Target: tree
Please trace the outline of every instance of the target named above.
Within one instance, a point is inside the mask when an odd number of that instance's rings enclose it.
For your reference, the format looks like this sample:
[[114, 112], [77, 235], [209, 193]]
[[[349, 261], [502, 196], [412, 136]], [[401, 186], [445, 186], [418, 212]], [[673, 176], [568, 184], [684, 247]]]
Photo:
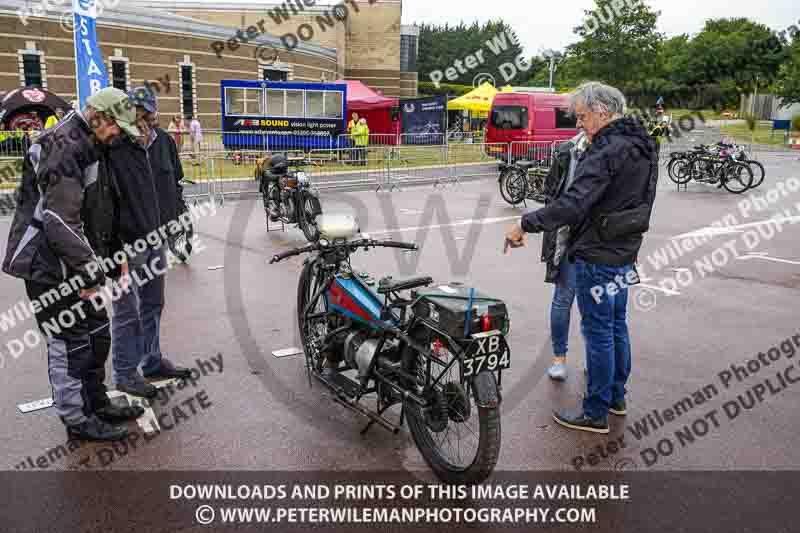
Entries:
[[788, 105], [794, 103], [800, 103], [800, 38], [796, 37], [792, 43], [788, 50], [788, 59], [780, 68], [777, 81], [775, 85], [777, 95], [783, 99], [783, 105]]
[[[455, 71], [457, 75], [454, 79], [442, 78], [441, 83], [472, 85], [476, 76], [484, 73], [492, 75], [496, 80], [498, 85], [504, 85], [505, 80], [500, 69], [501, 64], [514, 62], [523, 52], [515, 32], [505, 21], [498, 19], [481, 25], [476, 22], [467, 27], [463, 22], [456, 26], [445, 25], [439, 26], [424, 24], [420, 26], [418, 67], [419, 79], [426, 81], [431, 79], [431, 73], [437, 71], [444, 73], [450, 68], [455, 68], [455, 61], [464, 61], [466, 57], [480, 51], [485, 62], [472, 69], [462, 66], [463, 72]], [[521, 74], [527, 77], [527, 72]]]
[[660, 43], [663, 37], [655, 29], [660, 12], [655, 12], [643, 3], [621, 3], [611, 0], [595, 0], [597, 9], [585, 11], [585, 23], [574, 28], [574, 32], [581, 38], [578, 42], [568, 47], [568, 55], [574, 59], [572, 65], [580, 78], [600, 80], [613, 85], [622, 86], [633, 81], [645, 79], [657, 71], [657, 62]]
[[765, 88], [777, 79], [781, 64], [787, 59], [786, 41], [765, 25], [754, 22], [745, 18], [727, 19], [709, 19], [701, 32], [688, 43], [688, 53], [684, 63], [676, 73], [676, 80], [690, 85], [732, 83], [740, 92], [747, 93], [752, 92], [756, 87]]

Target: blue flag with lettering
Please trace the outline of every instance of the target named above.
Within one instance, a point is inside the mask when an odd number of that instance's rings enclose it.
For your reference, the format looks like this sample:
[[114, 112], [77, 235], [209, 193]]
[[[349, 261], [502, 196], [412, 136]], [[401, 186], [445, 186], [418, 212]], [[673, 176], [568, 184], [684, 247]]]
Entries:
[[73, 0], [74, 32], [75, 57], [76, 61], [77, 93], [80, 109], [84, 107], [86, 99], [100, 90], [108, 86], [108, 76], [97, 41], [96, 32], [96, 17], [97, 13], [96, 0]]

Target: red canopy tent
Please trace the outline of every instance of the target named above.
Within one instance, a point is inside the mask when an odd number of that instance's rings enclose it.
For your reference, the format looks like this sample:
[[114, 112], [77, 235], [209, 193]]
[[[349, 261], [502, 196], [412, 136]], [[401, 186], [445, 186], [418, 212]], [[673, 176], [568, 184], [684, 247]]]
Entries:
[[366, 118], [371, 134], [396, 134], [399, 130], [399, 121], [392, 121], [391, 108], [399, 106], [399, 100], [395, 98], [384, 97], [371, 89], [359, 80], [338, 80], [334, 83], [347, 85], [347, 121], [351, 121], [352, 113], [358, 113], [360, 118]]

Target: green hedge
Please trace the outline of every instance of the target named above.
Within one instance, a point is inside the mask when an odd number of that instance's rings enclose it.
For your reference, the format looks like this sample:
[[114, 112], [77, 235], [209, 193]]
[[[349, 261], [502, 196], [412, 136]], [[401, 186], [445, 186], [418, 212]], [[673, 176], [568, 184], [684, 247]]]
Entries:
[[431, 82], [418, 82], [418, 92], [422, 95], [429, 95], [433, 96], [440, 95], [445, 95], [458, 97], [468, 93], [475, 89], [474, 87], [465, 85], [449, 84], [440, 84], [438, 88]]

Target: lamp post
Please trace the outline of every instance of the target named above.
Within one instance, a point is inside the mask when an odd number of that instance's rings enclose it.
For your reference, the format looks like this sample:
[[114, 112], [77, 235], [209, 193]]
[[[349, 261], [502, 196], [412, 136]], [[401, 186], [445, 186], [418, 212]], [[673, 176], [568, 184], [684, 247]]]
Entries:
[[543, 51], [543, 56], [549, 59], [549, 89], [553, 89], [554, 74], [557, 69], [557, 62], [562, 59], [562, 53], [550, 49]]

